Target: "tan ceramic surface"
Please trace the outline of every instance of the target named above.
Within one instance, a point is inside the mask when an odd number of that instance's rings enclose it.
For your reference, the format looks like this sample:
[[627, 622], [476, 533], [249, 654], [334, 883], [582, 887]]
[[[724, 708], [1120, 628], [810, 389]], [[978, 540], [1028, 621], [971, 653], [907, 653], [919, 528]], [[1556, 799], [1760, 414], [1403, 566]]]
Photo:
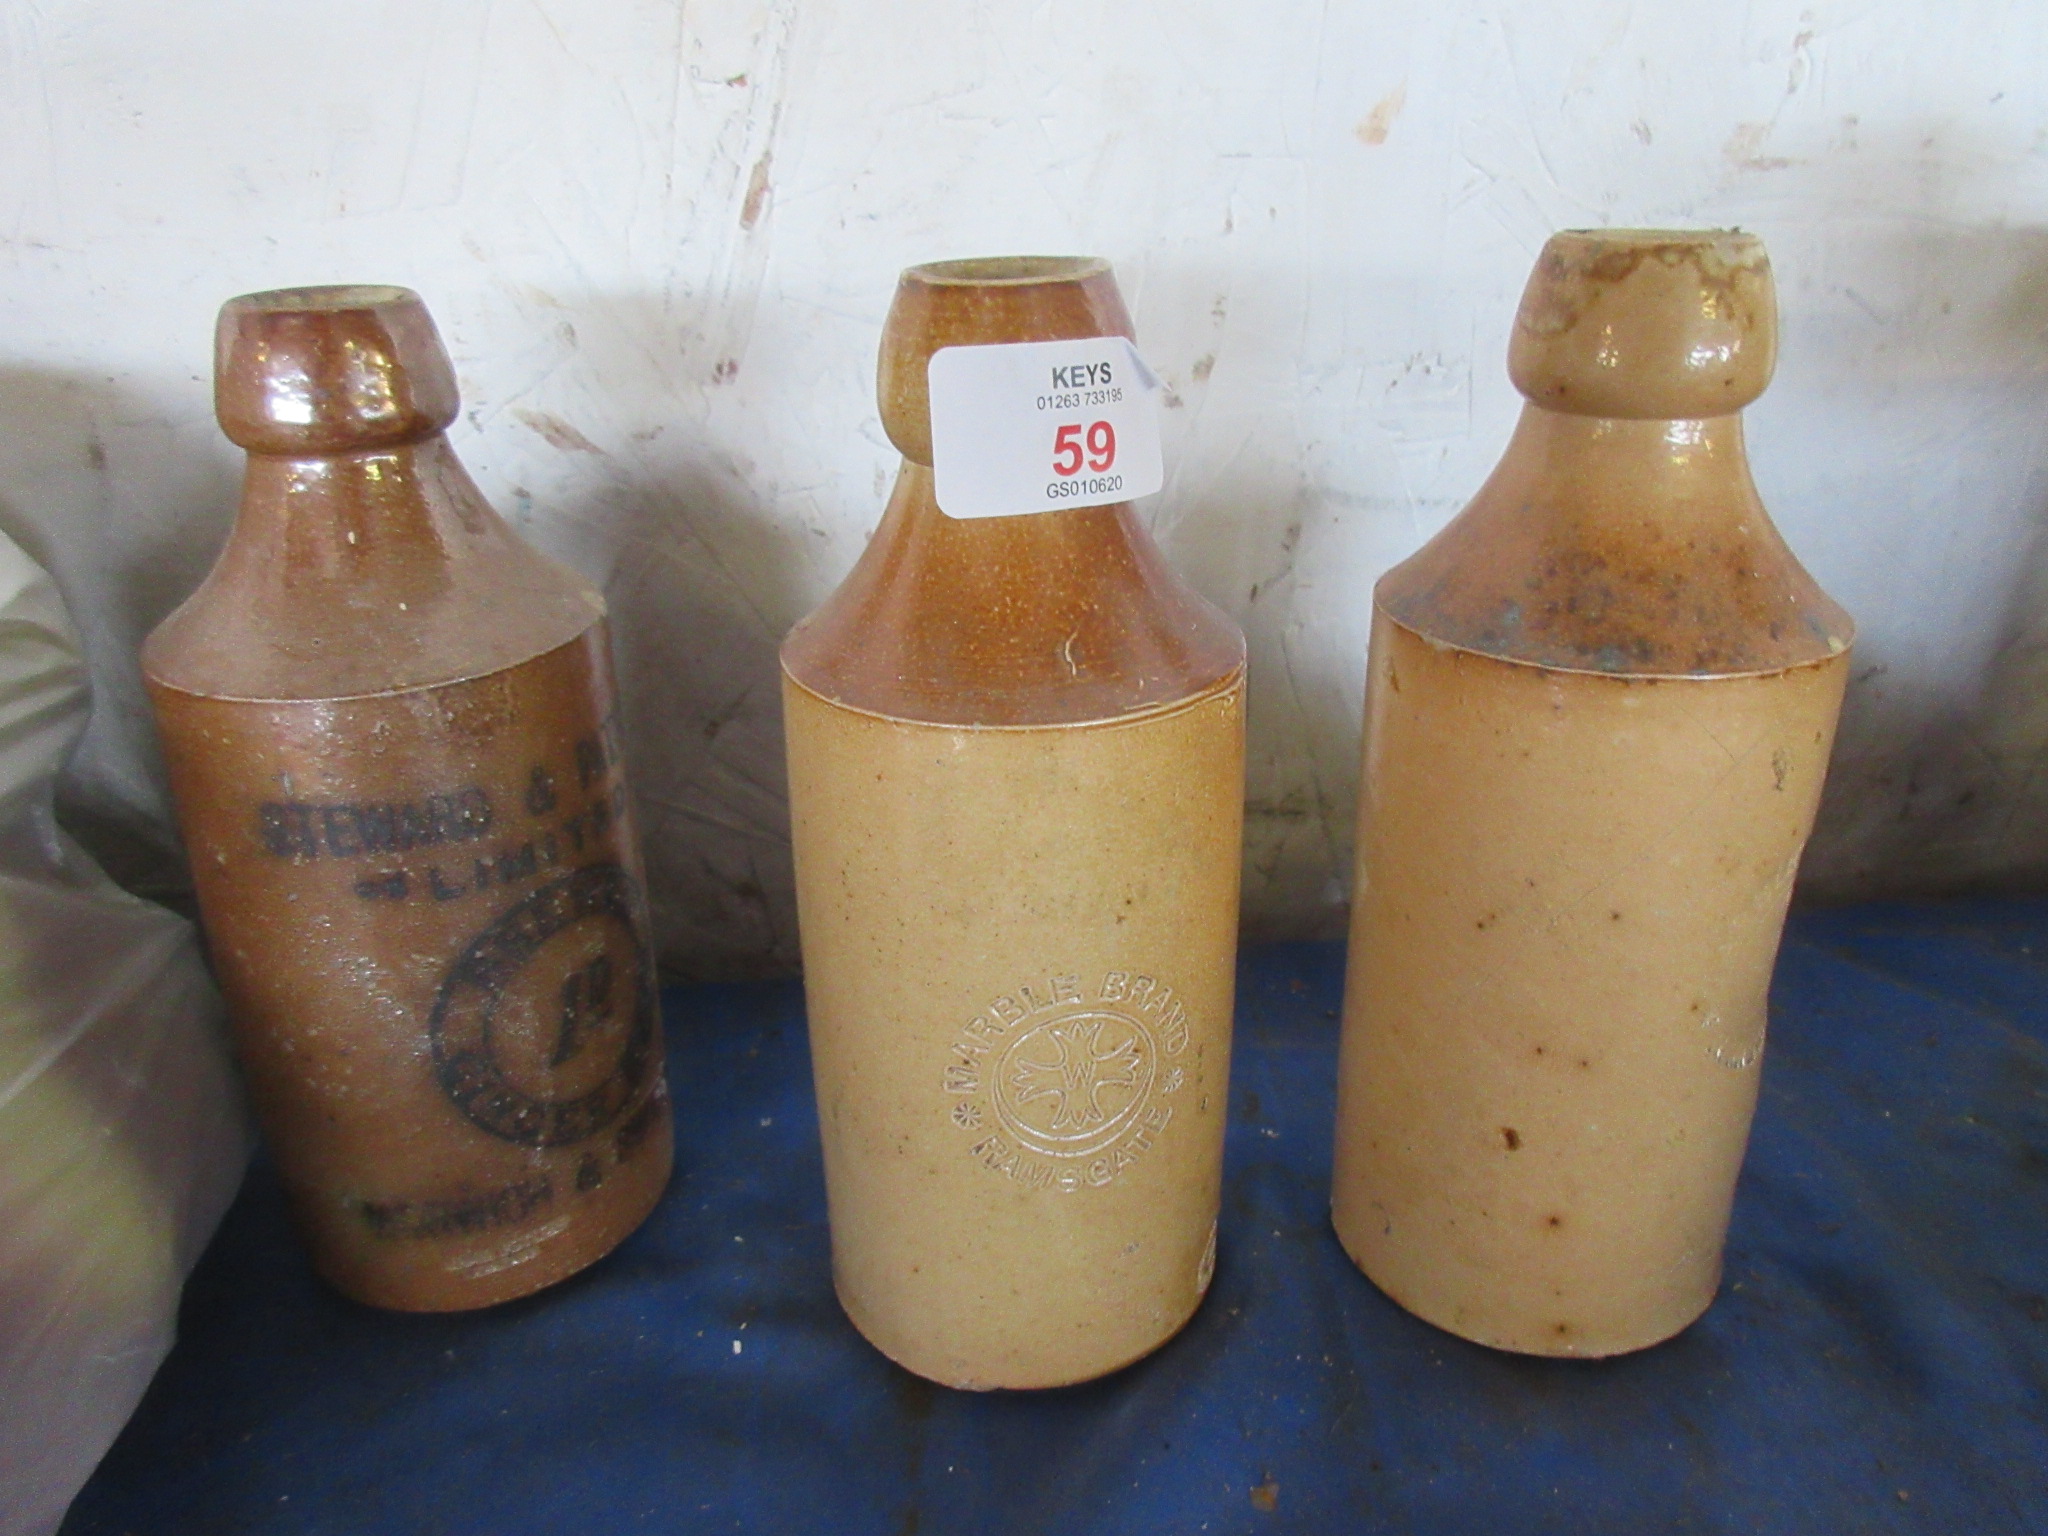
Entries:
[[1797, 864], [1812, 823], [1841, 701], [1853, 627], [1787, 551], [1753, 492], [1735, 412], [1765, 386], [1773, 342], [1768, 266], [1751, 236], [1624, 232], [1558, 237], [1530, 280], [1512, 350], [1515, 379], [1532, 401], [1500, 466], [1471, 507], [1376, 591], [1332, 1211], [1346, 1249], [1386, 1292], [1418, 1315], [1474, 1340], [1528, 1353], [1602, 1355], [1643, 1347], [1679, 1331], [1710, 1303], [1763, 1058], [1765, 995]]
[[1208, 1284], [1218, 1200], [1230, 1044], [1242, 781], [1242, 683], [1240, 677], [1203, 700], [1132, 722], [1036, 729], [979, 729], [895, 722], [834, 706], [785, 681], [800, 908], [838, 1291], [852, 1319], [885, 1353], [919, 1374], [958, 1387], [1044, 1387], [1098, 1376], [1153, 1349], [1186, 1322]]
[[207, 932], [259, 1113], [318, 1267], [345, 1292], [378, 1305], [433, 1311], [484, 1305], [538, 1289], [599, 1258], [643, 1220], [668, 1177], [671, 1138], [642, 881], [619, 758], [603, 604], [574, 575], [523, 546], [480, 498], [438, 434], [455, 409], [452, 379], [423, 308], [402, 290], [354, 289], [253, 296], [224, 310], [219, 392], [223, 425], [253, 453], [238, 523], [209, 581], [151, 637], [143, 659]]
[[938, 345], [1129, 333], [1105, 263], [1030, 259], [941, 265], [906, 272], [885, 336], [880, 378], [884, 424], [908, 458], [883, 523], [849, 580], [787, 640], [783, 653], [793, 832], [808, 1004], [839, 1295], [861, 1331], [907, 1368], [954, 1387], [1047, 1387], [1102, 1375], [1159, 1346], [1192, 1314], [1213, 1268], [1230, 1037], [1243, 777], [1243, 641], [1233, 627], [1172, 574], [1127, 505], [967, 523], [944, 518], [932, 498], [923, 363]]
[[1368, 757], [1342, 1063], [1334, 1214], [1346, 1247], [1388, 1295], [1435, 1323], [1484, 1343], [1532, 1352], [1599, 1355], [1639, 1347], [1677, 1332], [1710, 1302], [1763, 1055], [1766, 990], [1800, 852], [1811, 826], [1846, 674], [1832, 663], [1719, 682], [1561, 674], [1433, 644], [1380, 614], [1373, 635]]

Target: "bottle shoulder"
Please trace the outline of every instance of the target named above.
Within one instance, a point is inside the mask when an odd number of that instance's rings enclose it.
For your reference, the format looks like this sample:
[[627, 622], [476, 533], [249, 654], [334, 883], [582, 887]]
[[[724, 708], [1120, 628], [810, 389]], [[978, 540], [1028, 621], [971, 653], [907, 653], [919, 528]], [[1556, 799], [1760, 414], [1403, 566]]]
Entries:
[[1411, 558], [1387, 573], [1375, 589], [1376, 604], [1388, 616], [1427, 639], [1468, 651], [1560, 670], [1630, 676], [1719, 676], [1781, 671], [1839, 656], [1854, 642], [1854, 622], [1798, 561], [1755, 494], [1735, 417], [1691, 421], [1607, 421], [1559, 416], [1531, 407], [1494, 473], [1470, 505]]
[[1127, 719], [1179, 706], [1229, 685], [1245, 668], [1245, 643], [1237, 626], [1172, 571], [1128, 506], [1091, 508], [1013, 518], [955, 521], [938, 512], [927, 467], [906, 462], [883, 523], [849, 576], [817, 610], [793, 629], [782, 647], [782, 668], [791, 681], [828, 702], [882, 717], [915, 723], [992, 727], [1076, 724]]
[[151, 684], [195, 695], [248, 700], [343, 699], [441, 685], [502, 670], [565, 645], [605, 618], [604, 600], [577, 573], [526, 543], [489, 508], [445, 447], [382, 466], [379, 474], [299, 472], [254, 459], [236, 527], [207, 579], [145, 642], [142, 667]]

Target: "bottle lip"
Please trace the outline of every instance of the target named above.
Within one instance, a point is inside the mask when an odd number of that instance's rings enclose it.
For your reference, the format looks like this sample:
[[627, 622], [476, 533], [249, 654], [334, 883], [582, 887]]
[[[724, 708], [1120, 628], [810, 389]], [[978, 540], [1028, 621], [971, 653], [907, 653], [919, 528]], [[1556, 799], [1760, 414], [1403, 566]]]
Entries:
[[246, 293], [227, 300], [222, 309], [251, 313], [337, 313], [346, 311], [375, 309], [404, 304], [420, 303], [420, 296], [412, 289], [400, 285], [344, 283], [300, 286]]
[[1112, 268], [1108, 260], [1100, 257], [1043, 255], [1018, 255], [953, 259], [919, 264], [905, 269], [902, 277], [935, 287], [1011, 287], [1082, 281], [1108, 274]]
[[1509, 344], [1509, 376], [1526, 398], [1547, 409], [1581, 415], [1649, 419], [1732, 415], [1757, 398], [1769, 384], [1776, 357], [1776, 303], [1770, 261], [1762, 238], [1742, 229], [1568, 229], [1551, 236], [1535, 262], [1519, 306]]
[[415, 291], [399, 285], [351, 283], [283, 288], [238, 295], [221, 305], [215, 339], [215, 399], [217, 420], [228, 437], [250, 453], [289, 456], [379, 449], [420, 441], [444, 431], [459, 411], [459, 392], [452, 365], [426, 305]]
[[1741, 245], [1761, 253], [1763, 244], [1760, 236], [1739, 226], [1681, 227], [1637, 226], [1585, 226], [1567, 228], [1556, 232], [1552, 239], [1573, 239], [1599, 243], [1647, 247], [1668, 246], [1691, 249], [1723, 245]]
[[1555, 283], [1571, 282], [1616, 284], [1625, 282], [1647, 261], [1668, 268], [1691, 267], [1702, 287], [1726, 286], [1738, 273], [1768, 279], [1771, 267], [1762, 237], [1736, 227], [1697, 229], [1626, 227], [1622, 228], [1577, 228], [1558, 231], [1547, 241], [1531, 283], [1532, 289], [1539, 276]]
[[931, 262], [903, 269], [883, 331], [877, 367], [878, 400], [885, 432], [909, 461], [929, 466], [932, 462], [927, 368], [934, 353], [948, 347], [1135, 335], [1109, 260], [1096, 256], [997, 255]]

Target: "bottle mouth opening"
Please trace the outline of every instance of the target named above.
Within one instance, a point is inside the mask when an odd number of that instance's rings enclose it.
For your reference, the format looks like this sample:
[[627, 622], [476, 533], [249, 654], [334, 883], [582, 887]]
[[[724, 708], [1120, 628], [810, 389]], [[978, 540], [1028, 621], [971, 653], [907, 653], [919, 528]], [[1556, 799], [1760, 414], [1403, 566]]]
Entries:
[[1630, 227], [1582, 227], [1560, 230], [1559, 235], [1587, 241], [1624, 245], [1709, 245], [1722, 243], [1755, 241], [1760, 237], [1737, 227], [1686, 228]]
[[1765, 244], [1758, 235], [1738, 228], [1584, 228], [1559, 231], [1547, 242], [1545, 256], [1575, 266], [1593, 266], [1597, 275], [1614, 277], [1644, 261], [1673, 266], [1688, 262], [1708, 271], [1768, 266]]
[[288, 288], [245, 294], [230, 300], [224, 307], [242, 312], [269, 313], [337, 313], [375, 309], [417, 301], [417, 296], [410, 288], [394, 285], [356, 284], [335, 284]]
[[1064, 256], [1001, 256], [941, 261], [912, 266], [904, 276], [930, 286], [1000, 287], [1081, 280], [1109, 273], [1110, 263], [1104, 258]]

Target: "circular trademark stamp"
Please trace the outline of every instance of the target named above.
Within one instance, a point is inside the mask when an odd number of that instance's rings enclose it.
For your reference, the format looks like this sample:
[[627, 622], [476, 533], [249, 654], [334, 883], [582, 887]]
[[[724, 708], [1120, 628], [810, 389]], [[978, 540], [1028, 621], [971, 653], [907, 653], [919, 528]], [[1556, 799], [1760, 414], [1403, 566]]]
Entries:
[[1048, 1020], [1017, 1035], [1002, 1054], [992, 1075], [990, 1098], [997, 1120], [1021, 1146], [1048, 1157], [1079, 1158], [1098, 1153], [1118, 1140], [1141, 1117], [1151, 1093], [1159, 1061], [1159, 1045], [1147, 1023], [1122, 1012], [1095, 1010]]
[[1054, 973], [999, 995], [955, 1033], [941, 1080], [946, 1115], [977, 1162], [1025, 1186], [1068, 1192], [1104, 1187], [1150, 1153], [1175, 1115], [1177, 1096], [1192, 1082], [1187, 1065], [1176, 1060], [1190, 1049], [1191, 1027], [1187, 1003], [1166, 983], [1141, 971], [1116, 969], [1090, 976]]
[[631, 877], [616, 863], [584, 867], [538, 888], [503, 913], [466, 948], [445, 976], [429, 1023], [437, 1078], [445, 1094], [472, 1123], [495, 1137], [529, 1147], [571, 1146], [613, 1125], [641, 1095], [656, 1071], [657, 1001]]

